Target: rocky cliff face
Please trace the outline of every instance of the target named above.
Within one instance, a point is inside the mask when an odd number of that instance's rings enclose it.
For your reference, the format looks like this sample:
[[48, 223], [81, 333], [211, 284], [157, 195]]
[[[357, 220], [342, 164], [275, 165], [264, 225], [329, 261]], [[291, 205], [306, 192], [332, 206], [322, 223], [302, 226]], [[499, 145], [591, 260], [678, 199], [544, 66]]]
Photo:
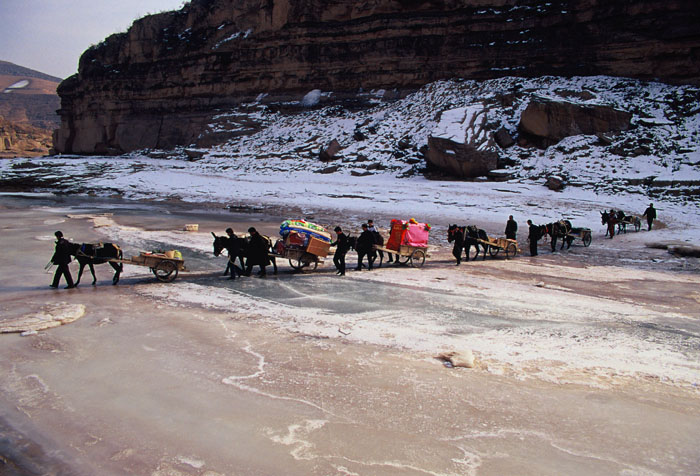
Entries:
[[136, 21], [126, 33], [111, 36], [82, 55], [78, 74], [61, 83], [61, 125], [53, 141], [57, 152], [93, 154], [117, 153], [142, 148], [167, 148], [195, 141], [215, 113], [264, 97], [265, 103], [301, 107], [305, 95], [312, 90], [334, 93], [320, 95], [320, 101], [337, 100], [361, 108], [365, 97], [361, 92], [376, 89], [394, 90], [393, 97], [435, 80], [458, 77], [480, 79], [504, 76], [577, 75], [605, 74], [686, 83], [700, 83], [700, 12], [694, 0], [554, 0], [332, 0], [193, 0], [180, 11], [158, 14]]
[[48, 154], [52, 141], [52, 132], [59, 126], [59, 118], [55, 111], [59, 108], [59, 99], [56, 92], [60, 79], [4, 61], [0, 61], [0, 157], [34, 156]]

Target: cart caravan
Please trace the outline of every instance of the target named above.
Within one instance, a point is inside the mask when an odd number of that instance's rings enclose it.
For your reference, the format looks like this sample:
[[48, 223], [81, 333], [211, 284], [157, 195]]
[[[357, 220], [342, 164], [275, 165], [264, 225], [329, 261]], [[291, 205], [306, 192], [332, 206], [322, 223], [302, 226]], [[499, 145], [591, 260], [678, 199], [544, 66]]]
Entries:
[[177, 278], [180, 271], [187, 271], [181, 253], [176, 250], [169, 250], [163, 252], [159, 251], [153, 252], [142, 252], [137, 256], [132, 256], [131, 259], [114, 259], [108, 260], [111, 262], [129, 264], [140, 266], [149, 267], [157, 279], [162, 282], [170, 282]]
[[331, 243], [331, 234], [322, 226], [303, 220], [285, 220], [280, 226], [280, 234], [282, 239], [277, 241], [274, 247], [273, 257], [288, 259], [291, 267], [298, 271], [315, 270], [319, 263], [323, 263], [324, 258], [328, 256]]
[[375, 246], [375, 249], [396, 256], [396, 261], [400, 264], [409, 264], [414, 267], [422, 267], [428, 254], [427, 253], [429, 234], [431, 227], [428, 223], [420, 223], [412, 218], [408, 221], [393, 219], [391, 222], [391, 227], [390, 236], [384, 246]]

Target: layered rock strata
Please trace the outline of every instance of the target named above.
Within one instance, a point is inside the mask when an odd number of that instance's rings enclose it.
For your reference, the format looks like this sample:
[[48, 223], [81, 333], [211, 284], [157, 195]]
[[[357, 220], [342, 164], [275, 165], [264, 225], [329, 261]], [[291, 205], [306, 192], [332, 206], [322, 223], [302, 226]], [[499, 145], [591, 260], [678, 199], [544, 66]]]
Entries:
[[92, 154], [122, 152], [142, 148], [167, 148], [195, 141], [213, 114], [257, 99], [268, 103], [305, 104], [304, 96], [313, 89], [333, 93], [321, 95], [320, 100], [353, 100], [355, 106], [362, 105], [360, 92], [375, 89], [410, 90], [435, 80], [457, 77], [481, 79], [503, 76], [578, 75], [604, 74], [690, 83], [700, 83], [700, 13], [695, 0], [550, 0], [364, 0], [193, 0], [180, 11], [152, 15], [135, 22], [126, 33], [114, 35], [82, 54], [78, 74], [61, 83], [61, 125], [53, 141], [57, 152]]

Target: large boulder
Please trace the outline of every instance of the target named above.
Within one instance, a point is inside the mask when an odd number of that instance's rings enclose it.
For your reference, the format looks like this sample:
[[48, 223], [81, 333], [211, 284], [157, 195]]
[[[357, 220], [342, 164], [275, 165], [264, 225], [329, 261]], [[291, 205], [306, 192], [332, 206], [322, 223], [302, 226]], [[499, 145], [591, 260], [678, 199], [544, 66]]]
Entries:
[[340, 144], [337, 139], [333, 139], [326, 148], [322, 148], [319, 153], [319, 157], [322, 162], [327, 162], [335, 159], [342, 148]]
[[487, 125], [487, 109], [482, 103], [450, 110], [442, 111], [439, 123], [428, 139], [428, 149], [425, 154], [428, 163], [455, 177], [464, 178], [472, 178], [485, 175], [490, 171], [498, 168], [498, 155], [492, 132]]
[[579, 104], [567, 101], [557, 101], [540, 97], [534, 97], [521, 116], [519, 127], [521, 133], [538, 146], [545, 147], [555, 144], [566, 137], [583, 134], [592, 135], [629, 130], [632, 116], [629, 112], [617, 110], [610, 106], [600, 105]]

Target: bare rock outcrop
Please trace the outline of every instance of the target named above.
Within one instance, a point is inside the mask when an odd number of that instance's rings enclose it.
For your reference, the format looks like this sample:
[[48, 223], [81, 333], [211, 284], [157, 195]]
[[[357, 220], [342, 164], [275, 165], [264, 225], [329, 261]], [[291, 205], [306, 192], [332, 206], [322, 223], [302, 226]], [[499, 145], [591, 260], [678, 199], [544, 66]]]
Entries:
[[592, 135], [629, 130], [632, 116], [629, 112], [617, 110], [610, 106], [598, 105], [578, 104], [566, 101], [557, 101], [540, 97], [534, 97], [521, 116], [519, 127], [521, 133], [537, 145], [544, 147], [555, 144], [566, 137], [583, 134]]
[[487, 114], [488, 108], [478, 104], [473, 106], [445, 111], [441, 114], [439, 124], [428, 139], [428, 149], [425, 155], [428, 163], [458, 178], [472, 178], [485, 175], [490, 171], [498, 167], [498, 156], [492, 132], [488, 127]]
[[0, 157], [34, 156], [47, 154], [52, 144], [52, 132], [59, 124], [59, 118], [56, 112], [59, 106], [59, 98], [56, 92], [60, 79], [26, 68], [8, 62], [0, 61]]
[[99, 150], [127, 151], [142, 148], [166, 148], [194, 143], [217, 111], [255, 102], [307, 105], [310, 91], [324, 92], [318, 100], [353, 101], [354, 107], [362, 106], [361, 90], [384, 89], [404, 93], [439, 79], [456, 78], [487, 79], [506, 75], [537, 76], [609, 75], [690, 83], [700, 83], [700, 44], [699, 15], [696, 0], [553, 0], [545, 3], [535, 0], [324, 0], [191, 0], [180, 11], [157, 14], [136, 21], [127, 32], [114, 35], [82, 54], [78, 74], [64, 81], [59, 88], [61, 125], [53, 145], [57, 151], [91, 154]]

